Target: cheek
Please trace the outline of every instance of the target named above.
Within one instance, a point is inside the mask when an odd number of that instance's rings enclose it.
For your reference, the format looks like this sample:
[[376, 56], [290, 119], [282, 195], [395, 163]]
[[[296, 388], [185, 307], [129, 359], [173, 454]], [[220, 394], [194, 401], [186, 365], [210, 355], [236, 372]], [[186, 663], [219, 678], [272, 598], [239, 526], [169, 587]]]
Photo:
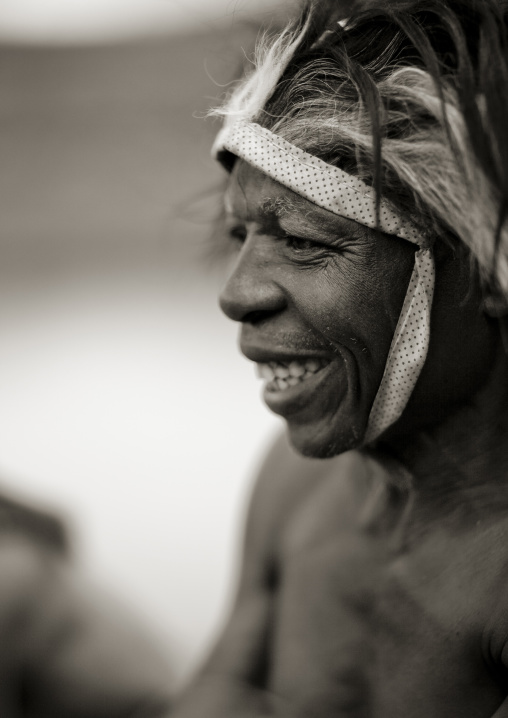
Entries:
[[381, 244], [380, 248], [366, 256], [341, 256], [330, 261], [327, 266], [315, 272], [311, 280], [295, 282], [300, 300], [299, 304], [306, 321], [330, 342], [348, 347], [356, 355], [359, 351], [364, 356], [383, 361], [387, 355], [402, 306], [414, 263], [414, 251], [410, 244], [407, 248], [394, 243], [394, 247], [389, 246], [389, 251], [381, 251], [385, 245]]

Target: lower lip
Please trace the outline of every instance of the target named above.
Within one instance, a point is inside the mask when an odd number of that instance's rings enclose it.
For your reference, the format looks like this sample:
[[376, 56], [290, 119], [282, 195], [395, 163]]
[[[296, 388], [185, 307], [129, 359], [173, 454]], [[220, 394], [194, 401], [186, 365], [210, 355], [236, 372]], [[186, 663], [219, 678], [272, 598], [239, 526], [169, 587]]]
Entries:
[[312, 376], [307, 378], [296, 385], [282, 390], [269, 390], [265, 388], [263, 394], [263, 398], [268, 407], [275, 413], [286, 417], [300, 413], [306, 409], [310, 408], [311, 403], [319, 396], [319, 388], [333, 376], [342, 386], [342, 394], [344, 394], [347, 387], [343, 365], [339, 366], [338, 360], [333, 360], [318, 371]]

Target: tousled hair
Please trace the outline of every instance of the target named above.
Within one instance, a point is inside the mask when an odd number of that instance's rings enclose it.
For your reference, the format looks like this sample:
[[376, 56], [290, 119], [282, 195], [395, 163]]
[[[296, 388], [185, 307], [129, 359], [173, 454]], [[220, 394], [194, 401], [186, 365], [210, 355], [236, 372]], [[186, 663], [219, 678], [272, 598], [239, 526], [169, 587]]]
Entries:
[[508, 49], [505, 1], [493, 0], [360, 0], [352, 5], [335, 0], [308, 0], [298, 20], [272, 40], [265, 38], [258, 46], [253, 70], [216, 113], [226, 116], [226, 122], [242, 119], [258, 123], [306, 151], [363, 179], [429, 236], [458, 238], [469, 250], [489, 288], [508, 295]]

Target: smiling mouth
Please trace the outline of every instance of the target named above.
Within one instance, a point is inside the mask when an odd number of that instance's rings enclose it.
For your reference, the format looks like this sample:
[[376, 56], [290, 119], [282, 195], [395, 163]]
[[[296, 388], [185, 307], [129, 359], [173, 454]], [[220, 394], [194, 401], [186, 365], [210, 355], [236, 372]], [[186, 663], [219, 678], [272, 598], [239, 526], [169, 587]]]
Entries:
[[258, 363], [257, 368], [258, 376], [266, 381], [265, 391], [273, 393], [283, 391], [303, 383], [314, 376], [331, 362], [322, 359], [314, 358], [300, 361], [296, 360], [287, 363], [278, 361], [272, 361], [268, 363]]

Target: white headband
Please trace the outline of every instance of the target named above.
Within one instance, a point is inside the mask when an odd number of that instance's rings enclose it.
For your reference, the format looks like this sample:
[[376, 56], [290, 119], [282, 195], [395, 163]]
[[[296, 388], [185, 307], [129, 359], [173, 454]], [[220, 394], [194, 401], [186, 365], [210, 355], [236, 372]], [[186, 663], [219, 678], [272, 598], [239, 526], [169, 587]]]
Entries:
[[430, 339], [430, 317], [435, 276], [432, 249], [414, 225], [400, 217], [385, 200], [381, 200], [378, 224], [376, 220], [376, 198], [374, 189], [356, 178], [293, 145], [258, 124], [243, 121], [226, 125], [219, 133], [212, 149], [215, 157], [225, 150], [242, 159], [276, 181], [319, 206], [364, 225], [405, 239], [420, 246], [415, 255], [415, 263], [399, 319], [395, 330], [382, 379], [370, 413], [364, 443], [371, 442], [400, 417], [410, 397], [425, 361]]

